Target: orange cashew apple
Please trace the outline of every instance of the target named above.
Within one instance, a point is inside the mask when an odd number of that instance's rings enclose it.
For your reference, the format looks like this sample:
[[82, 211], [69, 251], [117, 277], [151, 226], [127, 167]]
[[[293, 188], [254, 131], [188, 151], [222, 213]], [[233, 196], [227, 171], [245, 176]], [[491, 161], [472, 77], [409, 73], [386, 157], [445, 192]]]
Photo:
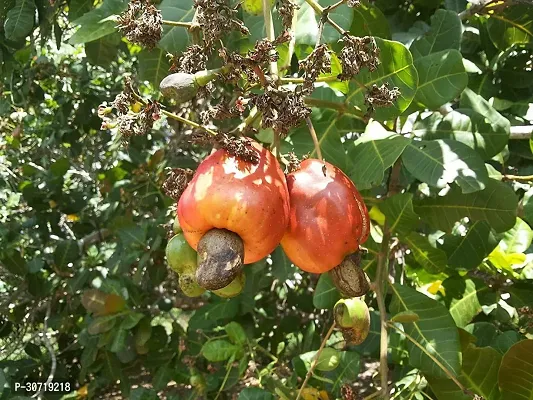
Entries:
[[249, 140], [247, 144], [258, 160], [257, 163], [230, 155], [227, 150], [221, 149], [208, 156], [199, 166], [193, 178], [183, 193], [178, 203], [178, 218], [186, 240], [198, 253], [198, 268], [196, 274], [198, 284], [208, 290], [218, 290], [230, 284], [240, 271], [243, 265], [256, 262], [270, 254], [279, 243], [287, 227], [289, 216], [289, 197], [285, 176], [273, 154], [254, 141]]
[[302, 270], [313, 273], [324, 273], [341, 264], [346, 257], [359, 249], [359, 245], [367, 240], [370, 228], [368, 212], [360, 194], [347, 176], [337, 167], [327, 162], [314, 159], [307, 159], [302, 162], [299, 169], [289, 174], [287, 178], [290, 200], [290, 221], [286, 232], [281, 242], [283, 249], [290, 260]]

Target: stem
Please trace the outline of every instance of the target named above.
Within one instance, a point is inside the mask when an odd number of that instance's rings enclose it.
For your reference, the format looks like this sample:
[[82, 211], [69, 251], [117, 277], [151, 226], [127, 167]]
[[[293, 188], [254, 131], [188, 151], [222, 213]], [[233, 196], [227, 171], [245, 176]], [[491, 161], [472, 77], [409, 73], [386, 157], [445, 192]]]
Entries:
[[188, 28], [189, 29], [193, 27], [193, 23], [187, 22], [172, 21], [168, 20], [163, 20], [162, 23], [166, 25], [180, 27]]
[[200, 45], [201, 43], [201, 34], [200, 36], [201, 27], [198, 23], [197, 21], [198, 17], [198, 9], [196, 9], [195, 13], [192, 20], [191, 25], [189, 28], [189, 32], [191, 33], [192, 39], [193, 44]]
[[217, 400], [222, 392], [228, 379], [229, 375], [229, 374], [231, 371], [233, 362], [235, 361], [234, 357], [232, 357], [228, 360], [227, 367], [226, 365], [227, 370], [223, 381], [221, 386], [218, 391], [217, 396], [216, 394], [215, 400]]
[[315, 129], [310, 118], [308, 116], [306, 119], [306, 123], [308, 127], [313, 141], [316, 154], [320, 161], [323, 161], [322, 153], [320, 147], [320, 146]]
[[532, 181], [533, 179], [533, 175], [520, 176], [518, 175], [503, 175], [503, 179], [506, 180], [526, 181]]
[[415, 339], [392, 323], [387, 321], [387, 326], [394, 329], [399, 333], [404, 336], [409, 340], [416, 346], [421, 349], [423, 353], [427, 355], [432, 361], [436, 363], [451, 380], [464, 392], [467, 393], [467, 390], [453, 374], [435, 357], [429, 352], [419, 343]]
[[307, 384], [318, 362], [319, 357], [325, 346], [327, 341], [332, 334], [336, 326], [336, 325], [335, 321], [334, 321], [326, 335], [322, 341], [320, 347], [315, 356], [312, 364], [306, 375], [305, 379], [300, 389], [296, 398], [296, 400], [299, 400], [301, 396], [303, 391]]
[[329, 14], [327, 17], [327, 22], [336, 30], [342, 35], [344, 35], [348, 33], [349, 32], [345, 30], [341, 27], [329, 17]]
[[255, 344], [255, 348], [267, 356], [275, 362], [278, 362], [278, 358], [276, 357], [266, 349], [260, 345], [259, 344]]
[[328, 7], [327, 8], [328, 12], [330, 12], [340, 6], [345, 3], [346, 0], [341, 0], [336, 3]]
[[322, 14], [324, 10], [315, 0], [305, 0], [308, 5], [318, 14]]
[[469, 9], [463, 11], [458, 15], [461, 20], [465, 20], [476, 14], [480, 12], [486, 7], [497, 0], [484, 0], [477, 4], [472, 5]]
[[[195, 128], [203, 130], [213, 135], [217, 135], [218, 133], [193, 121], [187, 119], [179, 116], [171, 112], [165, 110], [161, 110], [161, 113], [169, 118], [173, 119]], [[147, 103], [141, 96], [134, 92], [133, 94], [136, 99], [145, 106]]]
[[[280, 78], [280, 82], [283, 83], [304, 83], [304, 79], [300, 78], [284, 77], [285, 78]], [[315, 82], [333, 82], [337, 81], [337, 76], [333, 75], [334, 76], [326, 76], [318, 77]]]
[[[267, 38], [269, 41], [273, 42], [275, 39], [275, 34], [272, 16], [271, 7], [271, 0], [262, 0], [263, 6], [263, 13]], [[278, 74], [278, 68], [277, 61], [272, 61], [270, 64], [270, 70], [272, 75], [277, 76]]]

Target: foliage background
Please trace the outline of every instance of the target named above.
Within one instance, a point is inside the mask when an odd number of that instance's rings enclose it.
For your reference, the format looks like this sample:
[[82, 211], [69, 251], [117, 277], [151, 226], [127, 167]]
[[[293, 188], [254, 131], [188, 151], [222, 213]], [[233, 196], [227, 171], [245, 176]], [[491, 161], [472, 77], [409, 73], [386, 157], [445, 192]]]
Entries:
[[[247, 282], [243, 294], [227, 301], [212, 295], [190, 300], [180, 293], [175, 275], [167, 269], [164, 257], [168, 224], [173, 218], [172, 200], [160, 191], [167, 167], [195, 167], [208, 150], [191, 146], [185, 139], [190, 128], [163, 118], [147, 136], [133, 137], [125, 146], [115, 129], [102, 131], [96, 108], [122, 91], [125, 75], [135, 76], [145, 97], [158, 99], [157, 84], [169, 72], [167, 53], [180, 54], [189, 42], [186, 29], [167, 26], [157, 48], [149, 51], [127, 42], [116, 30], [112, 16], [126, 9], [126, 0], [85, 1], [5, 0], [0, 7], [0, 350], [0, 399], [33, 394], [14, 391], [14, 383], [45, 381], [53, 367], [53, 381], [73, 384], [70, 394], [45, 393], [46, 399], [115, 396], [134, 399], [185, 398], [293, 399], [331, 321], [331, 308], [340, 297], [327, 275], [311, 276], [294, 268], [279, 248], [267, 259], [246, 267]], [[523, 364], [533, 359], [532, 331], [533, 270], [531, 245], [533, 230], [531, 123], [533, 119], [533, 7], [527, 2], [493, 2], [477, 16], [463, 0], [378, 0], [350, 10], [345, 4], [331, 13], [333, 19], [355, 36], [373, 35], [381, 50], [381, 65], [375, 73], [363, 70], [356, 80], [366, 86], [388, 82], [403, 93], [392, 108], [379, 109], [369, 125], [362, 120], [364, 92], [355, 81], [322, 83], [308, 100], [324, 157], [344, 170], [362, 192], [374, 222], [364, 269], [374, 280], [379, 258], [388, 260], [389, 284], [385, 299], [388, 317], [407, 310], [417, 313], [418, 322], [393, 325], [408, 334], [419, 346], [393, 328], [388, 331], [388, 359], [393, 399], [464, 399], [476, 394], [486, 399], [521, 399], [533, 396], [533, 375]], [[376, 295], [365, 297], [372, 310], [371, 334], [361, 346], [346, 346], [338, 332], [327, 343], [342, 350], [339, 366], [330, 372], [316, 371], [309, 386], [327, 391], [330, 398], [340, 398], [342, 385], [351, 385], [362, 398], [380, 388], [374, 362], [379, 359], [380, 323]], [[315, 12], [301, 0], [296, 27], [295, 55], [289, 61], [287, 45], [279, 46], [280, 65], [291, 65], [291, 74], [314, 47], [318, 30]], [[235, 33], [225, 41], [243, 52], [264, 36], [263, 18], [239, 13], [251, 32], [247, 38]], [[166, 20], [189, 22], [194, 15], [193, 0], [163, 0], [158, 6]], [[282, 150], [316, 156], [305, 125], [292, 130], [283, 143]], [[322, 40], [338, 51], [338, 33], [327, 25]], [[256, 137], [267, 144], [272, 141], [272, 131], [264, 130]], [[463, 394], [442, 367], [470, 391]], [[212, 99], [213, 104], [228, 94], [221, 86]], [[187, 117], [204, 103], [180, 110]], [[398, 188], [386, 186], [395, 172]], [[338, 60], [333, 59], [333, 74], [340, 72]], [[336, 2], [323, 0], [322, 7]]]

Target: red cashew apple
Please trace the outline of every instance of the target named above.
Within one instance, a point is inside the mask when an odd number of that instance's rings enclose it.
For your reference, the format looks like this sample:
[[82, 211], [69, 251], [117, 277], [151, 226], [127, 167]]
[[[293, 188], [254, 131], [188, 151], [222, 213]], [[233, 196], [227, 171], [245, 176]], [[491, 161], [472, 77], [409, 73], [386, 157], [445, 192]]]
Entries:
[[368, 238], [370, 226], [368, 212], [360, 194], [347, 176], [338, 168], [332, 164], [315, 159], [307, 159], [302, 162], [298, 170], [289, 174], [287, 180], [290, 198], [290, 222], [281, 244], [288, 258], [302, 270], [313, 273], [324, 273], [334, 268], [343, 262], [345, 257], [357, 251], [360, 245]]
[[244, 264], [256, 262], [270, 254], [279, 243], [287, 227], [289, 216], [289, 197], [285, 177], [274, 155], [257, 143], [250, 140], [250, 148], [257, 156], [259, 160], [257, 164], [233, 156], [223, 149], [217, 151], [208, 156], [199, 166], [193, 178], [182, 195], [178, 203], [178, 218], [186, 240], [198, 253], [198, 267], [196, 275], [199, 285], [209, 290], [217, 290], [229, 285], [238, 274]]

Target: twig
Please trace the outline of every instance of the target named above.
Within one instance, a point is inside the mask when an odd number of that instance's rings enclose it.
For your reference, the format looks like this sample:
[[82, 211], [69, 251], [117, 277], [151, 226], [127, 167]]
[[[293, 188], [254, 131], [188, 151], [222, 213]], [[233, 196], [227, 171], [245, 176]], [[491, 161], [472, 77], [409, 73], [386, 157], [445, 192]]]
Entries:
[[336, 326], [335, 320], [328, 331], [321, 344], [307, 373], [304, 381], [295, 400], [299, 400], [301, 396], [303, 391], [307, 384], [318, 362], [318, 360], [325, 346], [327, 341], [332, 334]]
[[497, 1], [499, 0], [483, 0], [478, 4], [474, 4], [469, 8], [459, 13], [459, 17], [461, 20], [465, 20], [469, 18], [477, 13], [481, 12], [483, 9], [492, 3]]
[[320, 147], [320, 146], [316, 132], [310, 117], [306, 117], [306, 123], [309, 129], [313, 142], [316, 154], [320, 161], [323, 161], [322, 153]]
[[192, 20], [191, 25], [188, 30], [191, 33], [192, 39], [193, 44], [200, 45], [201, 43], [201, 37], [200, 35], [201, 27], [197, 21], [198, 19], [198, 12], [199, 14], [198, 8], [197, 8], [194, 15]]
[[31, 398], [44, 398], [42, 395], [44, 391], [44, 388], [48, 387], [48, 385], [52, 383], [56, 371], [57, 363], [57, 359], [52, 345], [48, 337], [48, 321], [50, 317], [51, 313], [52, 298], [48, 303], [43, 325], [43, 340], [47, 349], [50, 354], [51, 360], [51, 369], [48, 377], [45, 383]]
[[[218, 133], [193, 121], [186, 119], [166, 110], [161, 109], [161, 113], [169, 118], [173, 119], [190, 126], [204, 131], [213, 135], [218, 135]], [[147, 103], [141, 96], [134, 92], [133, 93], [134, 96], [141, 104], [146, 105]]]
[[327, 7], [328, 12], [330, 12], [332, 11], [346, 2], [346, 0], [341, 0], [336, 3], [332, 5]]
[[[280, 82], [283, 83], [303, 83], [305, 82], [304, 78], [288, 77], [282, 77], [284, 78], [280, 78]], [[333, 75], [329, 75], [331, 76], [326, 76], [318, 77], [315, 82], [334, 82], [338, 80], [337, 76]]]
[[468, 393], [468, 391], [452, 373], [434, 356], [429, 352], [419, 343], [412, 337], [404, 331], [399, 328], [394, 324], [390, 322], [387, 322], [387, 326], [396, 330], [400, 334], [404, 336], [409, 340], [416, 346], [434, 362], [438, 365], [449, 378], [465, 393]]
[[[263, 6], [263, 13], [267, 38], [267, 39], [272, 42], [275, 40], [275, 34], [272, 15], [271, 6], [271, 0], [262, 0]], [[278, 68], [277, 61], [272, 61], [270, 64], [270, 70], [273, 78], [277, 77], [278, 73]]]
[[166, 25], [178, 27], [184, 27], [190, 29], [193, 25], [193, 23], [187, 22], [172, 21], [168, 20], [163, 20], [162, 23]]
[[502, 179], [506, 180], [525, 181], [533, 181], [533, 175], [529, 175], [523, 176], [507, 174], [502, 176]]
[[316, 14], [320, 15], [321, 21], [327, 22], [342, 35], [345, 35], [347, 32], [329, 17], [329, 13], [332, 9], [337, 7], [342, 4], [335, 4], [330, 7], [324, 8], [318, 4], [315, 0], [305, 0], [308, 5], [314, 10]]
[[80, 248], [85, 251], [90, 245], [101, 242], [105, 240], [111, 233], [112, 232], [108, 229], [100, 229], [80, 239], [78, 243]]

